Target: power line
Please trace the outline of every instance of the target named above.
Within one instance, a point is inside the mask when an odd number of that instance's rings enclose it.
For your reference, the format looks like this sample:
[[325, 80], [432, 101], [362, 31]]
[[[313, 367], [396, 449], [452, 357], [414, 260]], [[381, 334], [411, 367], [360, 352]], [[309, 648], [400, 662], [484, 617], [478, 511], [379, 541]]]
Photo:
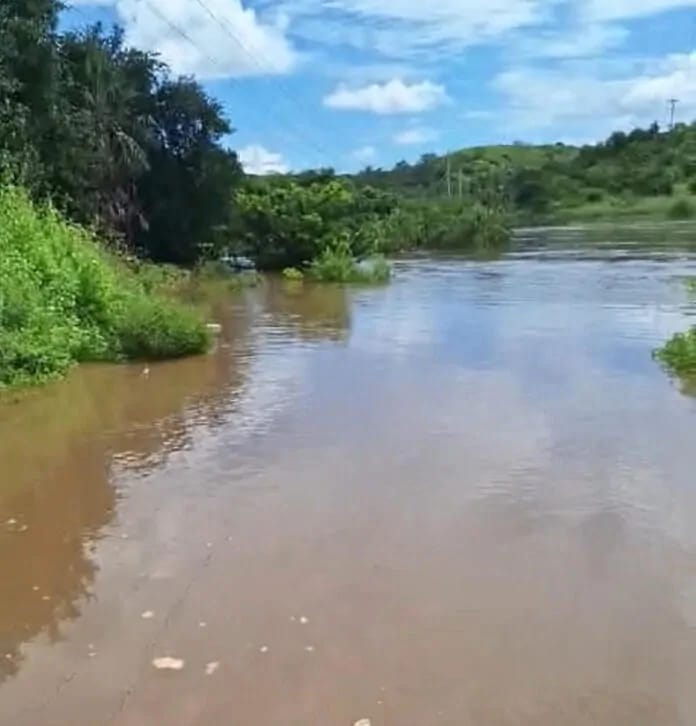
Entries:
[[[150, 0], [139, 0], [145, 3], [154, 14], [177, 35], [195, 48], [210, 64], [224, 70], [227, 66], [222, 61], [203, 50], [189, 34], [173, 21]], [[292, 136], [303, 145], [312, 146], [322, 157], [329, 156], [327, 151], [321, 148], [312, 141], [304, 137], [301, 133], [293, 132], [286, 120], [278, 117], [277, 126], [267, 125], [275, 133], [280, 133], [288, 137]], [[202, 3], [197, 1], [200, 6], [204, 8], [227, 35], [241, 45], [240, 41], [225, 31], [217, 17]], [[88, 19], [84, 12], [74, 6], [70, 6], [70, 10], [76, 10], [79, 14]], [[257, 60], [252, 58], [258, 68], [264, 68]], [[269, 115], [277, 115], [273, 109], [267, 109]]]
[[[194, 0], [222, 30], [243, 52], [259, 70], [264, 71], [264, 65], [257, 58], [254, 53], [233, 30], [226, 19], [222, 19], [214, 12], [210, 8], [203, 0]], [[276, 79], [275, 84], [283, 94], [305, 119], [306, 115], [306, 108], [302, 108], [292, 93], [286, 89], [280, 81]], [[328, 158], [331, 156], [326, 148], [320, 146], [313, 141], [309, 141], [310, 145]]]

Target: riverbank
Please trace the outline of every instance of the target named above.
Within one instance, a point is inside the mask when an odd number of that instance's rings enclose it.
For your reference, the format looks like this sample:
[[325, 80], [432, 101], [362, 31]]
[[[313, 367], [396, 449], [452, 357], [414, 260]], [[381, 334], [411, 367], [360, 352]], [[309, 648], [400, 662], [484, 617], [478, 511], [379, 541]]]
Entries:
[[696, 219], [696, 195], [690, 194], [684, 189], [673, 195], [663, 196], [629, 198], [609, 198], [576, 206], [561, 206], [545, 213], [533, 215], [519, 214], [516, 221], [533, 226], [541, 226], [598, 223], [607, 223], [626, 224], [644, 222], [686, 221]]
[[64, 220], [54, 209], [34, 205], [23, 190], [11, 187], [0, 188], [0, 385], [0, 389], [30, 385], [63, 375], [77, 362], [175, 358], [206, 352], [212, 340], [203, 320], [196, 311], [158, 293], [147, 276], [140, 277], [126, 263], [107, 251], [89, 232]]

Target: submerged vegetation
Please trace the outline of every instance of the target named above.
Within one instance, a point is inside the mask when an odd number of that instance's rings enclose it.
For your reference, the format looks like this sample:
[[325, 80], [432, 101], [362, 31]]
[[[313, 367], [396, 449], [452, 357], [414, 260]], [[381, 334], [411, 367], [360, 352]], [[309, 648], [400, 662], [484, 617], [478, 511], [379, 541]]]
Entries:
[[123, 263], [105, 252], [87, 231], [65, 221], [54, 209], [32, 205], [25, 192], [6, 186], [0, 193], [0, 368], [0, 387], [35, 382], [62, 374], [74, 363], [85, 361], [114, 361], [137, 358], [168, 358], [203, 352], [208, 347], [209, 339], [205, 326], [195, 313], [179, 304], [147, 291], [147, 286]]
[[[679, 333], [675, 335], [663, 346], [655, 352], [655, 357], [660, 361], [671, 371], [676, 374], [693, 380], [696, 375], [696, 325], [684, 333]], [[696, 277], [689, 277], [684, 280], [687, 291], [692, 295], [696, 294]]]
[[656, 352], [656, 357], [662, 362], [671, 370], [679, 375], [696, 375], [696, 327], [692, 327], [689, 331], [677, 334]]

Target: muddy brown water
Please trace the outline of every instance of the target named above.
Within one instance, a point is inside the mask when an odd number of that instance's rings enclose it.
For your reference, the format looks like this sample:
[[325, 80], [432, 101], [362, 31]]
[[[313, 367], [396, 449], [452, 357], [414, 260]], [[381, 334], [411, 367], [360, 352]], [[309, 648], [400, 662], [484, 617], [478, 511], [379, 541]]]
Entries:
[[[143, 726], [147, 725], [338, 726], [369, 718], [373, 726], [693, 726], [696, 720], [696, 403], [652, 361], [650, 352], [663, 338], [687, 325], [694, 310], [679, 280], [696, 272], [696, 255], [666, 246], [649, 254], [630, 244], [578, 247], [530, 242], [496, 262], [425, 258], [400, 261], [392, 285], [368, 290], [268, 283], [220, 305], [221, 343], [212, 356], [157, 365], [82, 367], [65, 380], [0, 406], [0, 724], [10, 726]], [[163, 656], [184, 661], [180, 670], [158, 670], [151, 662]]]

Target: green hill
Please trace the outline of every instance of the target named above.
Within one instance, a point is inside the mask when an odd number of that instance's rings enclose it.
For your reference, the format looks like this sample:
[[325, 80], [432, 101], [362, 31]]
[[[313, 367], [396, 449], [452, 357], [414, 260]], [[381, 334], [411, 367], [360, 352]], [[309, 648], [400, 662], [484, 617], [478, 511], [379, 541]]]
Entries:
[[442, 156], [427, 154], [414, 164], [401, 162], [389, 170], [367, 168], [352, 177], [357, 184], [371, 186], [400, 195], [419, 199], [465, 198], [473, 192], [481, 171], [494, 166], [503, 173], [511, 206], [518, 218], [528, 220], [564, 220], [642, 216], [655, 217], [684, 218], [696, 214], [696, 123], [664, 132], [655, 125], [647, 129], [636, 129], [628, 133], [616, 132], [603, 142], [582, 147], [567, 146], [562, 144], [540, 146], [521, 144], [464, 149]]

